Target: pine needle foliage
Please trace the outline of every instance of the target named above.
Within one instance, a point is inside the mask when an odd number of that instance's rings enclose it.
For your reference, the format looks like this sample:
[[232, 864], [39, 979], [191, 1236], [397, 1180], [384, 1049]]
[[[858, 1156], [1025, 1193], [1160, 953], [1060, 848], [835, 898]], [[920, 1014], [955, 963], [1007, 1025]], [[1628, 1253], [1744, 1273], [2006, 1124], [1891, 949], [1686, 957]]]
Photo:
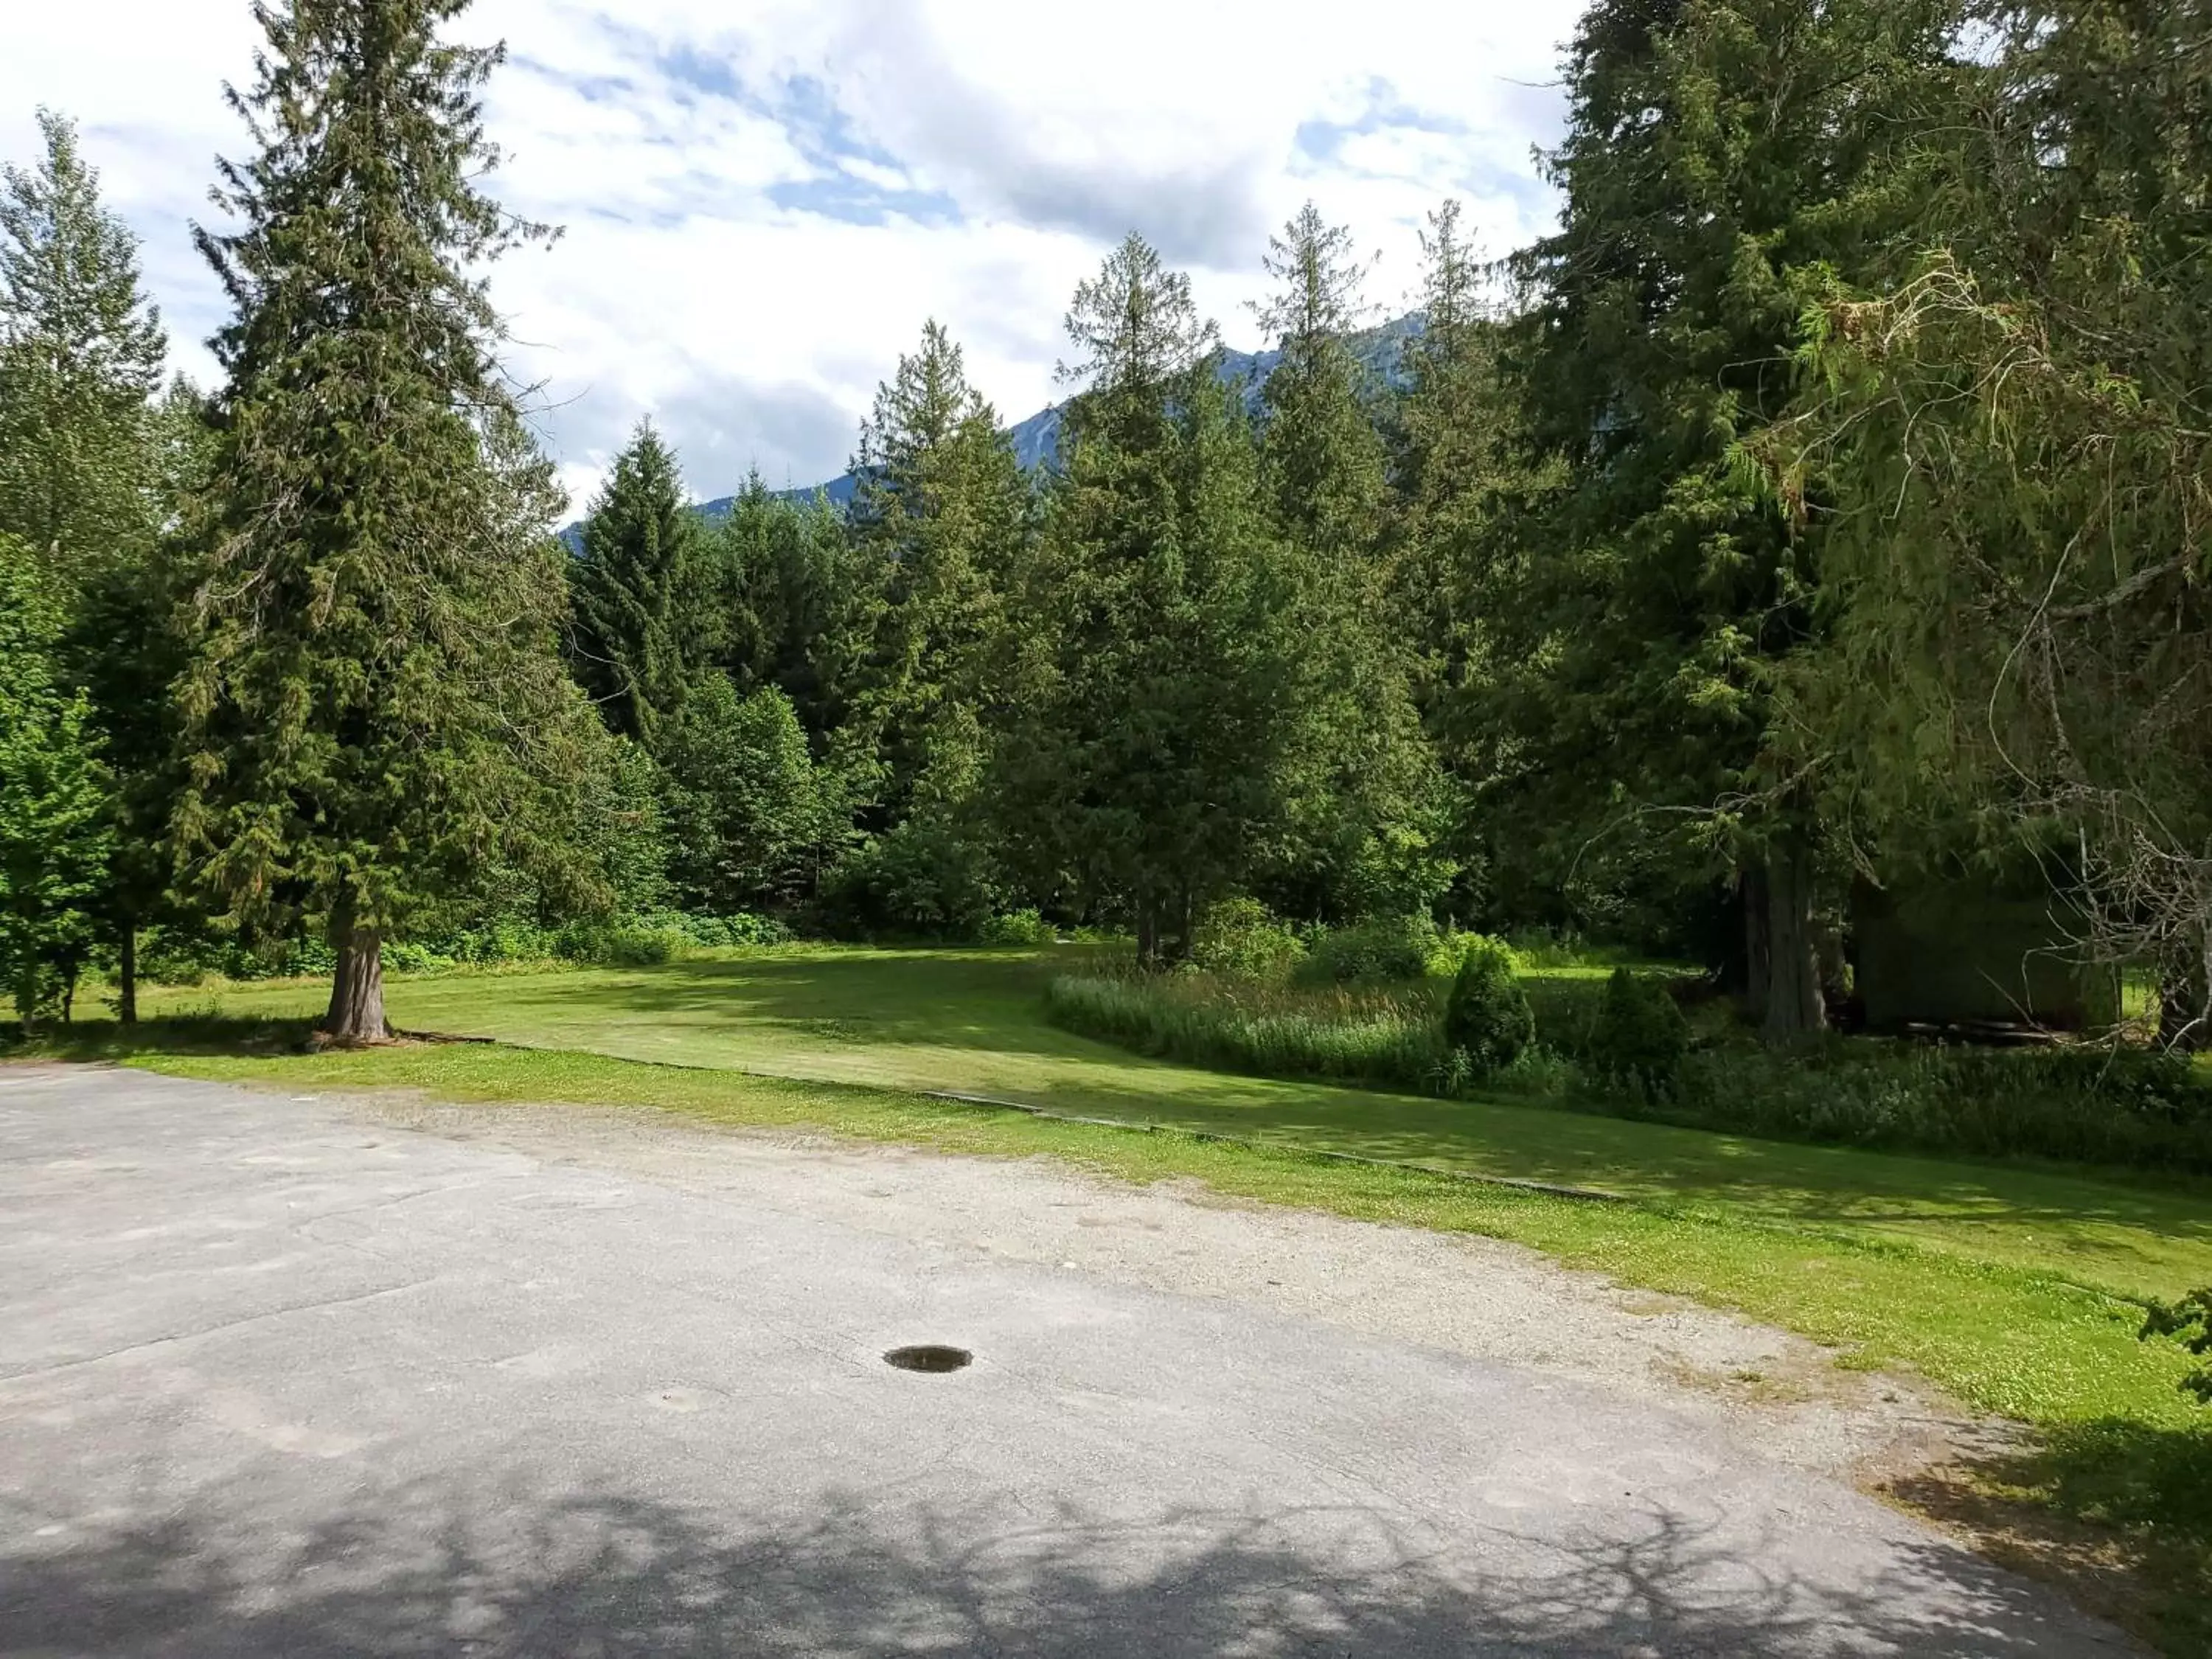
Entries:
[[381, 1036], [380, 941], [406, 933], [493, 860], [556, 872], [566, 854], [550, 828], [567, 817], [588, 717], [555, 647], [565, 599], [560, 552], [547, 531], [561, 500], [496, 362], [501, 329], [481, 273], [489, 260], [550, 233], [508, 216], [478, 183], [500, 157], [483, 133], [479, 95], [501, 53], [441, 39], [465, 0], [265, 0], [254, 12], [266, 39], [251, 89], [229, 93], [256, 145], [250, 160], [223, 162], [215, 200], [236, 228], [195, 233], [236, 310], [213, 344], [226, 375], [214, 472], [193, 525], [202, 551], [186, 617], [193, 650], [178, 687], [190, 773], [173, 823], [189, 878], [218, 896], [241, 927], [276, 934], [319, 923], [340, 957], [329, 1029], [341, 1041]]

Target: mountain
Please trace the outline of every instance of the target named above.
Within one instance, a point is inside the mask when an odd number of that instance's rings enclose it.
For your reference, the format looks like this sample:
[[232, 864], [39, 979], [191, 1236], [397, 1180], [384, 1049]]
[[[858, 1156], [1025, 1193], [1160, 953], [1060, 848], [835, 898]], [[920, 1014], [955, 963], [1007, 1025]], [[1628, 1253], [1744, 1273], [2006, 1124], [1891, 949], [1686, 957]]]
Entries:
[[[1397, 392], [1407, 384], [1403, 361], [1404, 348], [1422, 331], [1420, 314], [1408, 313], [1351, 337], [1352, 351], [1376, 383]], [[1057, 461], [1065, 404], [1041, 410], [1007, 430], [1018, 464], [1025, 472], [1034, 472]], [[1217, 373], [1224, 385], [1243, 382], [1248, 404], [1256, 411], [1264, 384], [1281, 359], [1279, 349], [1255, 353], [1224, 351]], [[858, 474], [849, 471], [817, 486], [772, 492], [776, 499], [807, 503], [820, 495], [838, 509], [849, 506], [859, 489]], [[728, 516], [738, 498], [731, 495], [699, 504], [696, 509], [708, 521]], [[581, 522], [564, 527], [560, 538], [573, 550], [581, 550]]]

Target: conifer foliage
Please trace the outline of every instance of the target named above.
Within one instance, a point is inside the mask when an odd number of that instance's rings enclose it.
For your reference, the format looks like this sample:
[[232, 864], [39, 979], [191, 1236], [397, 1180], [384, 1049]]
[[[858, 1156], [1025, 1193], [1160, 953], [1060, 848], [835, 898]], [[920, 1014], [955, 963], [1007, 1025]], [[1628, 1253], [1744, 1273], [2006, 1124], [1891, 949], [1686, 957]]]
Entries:
[[648, 421], [642, 421], [618, 457], [584, 525], [582, 555], [572, 568], [571, 653], [575, 672], [616, 730], [649, 743], [663, 722], [678, 711], [689, 680], [708, 658], [710, 596], [702, 528], [689, 507], [676, 458]]
[[1066, 325], [1078, 356], [1060, 372], [1081, 388], [1071, 408], [1065, 474], [1052, 489], [1034, 553], [1018, 580], [1013, 641], [1022, 657], [995, 792], [1009, 844], [1025, 854], [1034, 882], [1121, 909], [1134, 920], [1140, 959], [1151, 963], [1186, 952], [1199, 912], [1252, 870], [1283, 835], [1282, 769], [1297, 711], [1281, 694], [1291, 672], [1293, 587], [1271, 552], [1254, 453], [1241, 411], [1213, 374], [1214, 327], [1197, 316], [1186, 276], [1166, 270], [1155, 249], [1133, 234], [1079, 290]]
[[258, 148], [246, 161], [223, 164], [217, 200], [236, 225], [198, 233], [236, 309], [215, 345], [225, 372], [217, 453], [195, 526], [202, 548], [191, 601], [191, 655], [179, 687], [190, 775], [173, 825], [190, 877], [222, 898], [243, 927], [283, 930], [304, 919], [324, 927], [338, 962], [324, 1032], [338, 1043], [384, 1037], [380, 945], [434, 912], [495, 855], [525, 867], [558, 866], [562, 850], [545, 832], [574, 787], [585, 709], [557, 655], [563, 556], [547, 532], [557, 499], [546, 466], [528, 444], [495, 355], [501, 330], [478, 271], [486, 261], [544, 233], [507, 217], [476, 182], [499, 158], [483, 134], [478, 94], [501, 54], [441, 39], [463, 0], [266, 0], [255, 11], [266, 39], [252, 88], [231, 95]]
[[66, 1016], [77, 978], [94, 941], [95, 908], [114, 842], [106, 777], [87, 700], [59, 684], [53, 659], [63, 615], [40, 566], [22, 541], [0, 534], [0, 981], [27, 1029], [58, 1012]]
[[135, 239], [100, 202], [97, 173], [84, 160], [73, 124], [49, 110], [40, 112], [45, 153], [35, 170], [8, 166], [0, 195], [0, 529], [18, 536], [70, 586], [143, 548], [155, 523], [149, 400], [161, 382], [166, 343], [156, 311], [142, 297]]

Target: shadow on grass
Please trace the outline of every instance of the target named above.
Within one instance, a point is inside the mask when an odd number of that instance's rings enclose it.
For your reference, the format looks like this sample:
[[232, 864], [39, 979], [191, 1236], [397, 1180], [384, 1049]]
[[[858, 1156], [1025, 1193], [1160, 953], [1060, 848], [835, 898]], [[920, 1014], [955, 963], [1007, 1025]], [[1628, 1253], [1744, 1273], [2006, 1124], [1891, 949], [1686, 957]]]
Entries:
[[2201, 1425], [2176, 1429], [2115, 1419], [2049, 1428], [2032, 1444], [1999, 1449], [1889, 1484], [1888, 1490], [1901, 1501], [1966, 1533], [1991, 1559], [2061, 1586], [2078, 1604], [2153, 1636], [2169, 1655], [2212, 1654], [2212, 1410]]
[[46, 1029], [27, 1041], [19, 1028], [0, 1026], [0, 1060], [57, 1060], [81, 1063], [111, 1061], [151, 1054], [208, 1056], [275, 1057], [310, 1052], [313, 1022], [307, 1018], [284, 1018], [187, 1012], [146, 1019], [127, 1025], [111, 1021], [92, 1021]]
[[942, 1653], [1137, 1659], [1295, 1651], [1408, 1659], [1435, 1656], [1654, 1652], [1735, 1656], [2069, 1655], [2087, 1651], [2081, 1630], [2052, 1624], [2049, 1598], [1946, 1543], [1905, 1543], [1869, 1581], [1839, 1588], [1665, 1512], [1647, 1516], [1630, 1537], [1594, 1534], [1568, 1543], [1486, 1531], [1480, 1558], [1400, 1534], [1388, 1516], [1355, 1505], [1323, 1512], [1239, 1508], [1104, 1521], [1060, 1505], [887, 1503], [883, 1493], [831, 1495], [781, 1525], [624, 1494], [533, 1494], [508, 1479], [451, 1477], [357, 1494], [340, 1514], [257, 1517], [226, 1499], [139, 1527], [77, 1528], [58, 1544], [13, 1529], [0, 1550], [0, 1619], [18, 1651], [314, 1656], [472, 1652], [556, 1655]]
[[[1113, 1054], [1114, 1049], [1045, 1024], [1036, 1010], [1046, 981], [1065, 965], [1033, 954], [853, 952], [842, 956], [793, 951], [690, 960], [629, 973], [611, 969], [593, 977], [587, 1012], [629, 1020], [678, 1018], [710, 1038], [716, 1025], [762, 1028], [836, 1042], [946, 1047], [1048, 1057]], [[501, 1024], [536, 1015], [566, 1024], [586, 1013], [574, 988], [551, 978], [523, 985], [501, 981]]]

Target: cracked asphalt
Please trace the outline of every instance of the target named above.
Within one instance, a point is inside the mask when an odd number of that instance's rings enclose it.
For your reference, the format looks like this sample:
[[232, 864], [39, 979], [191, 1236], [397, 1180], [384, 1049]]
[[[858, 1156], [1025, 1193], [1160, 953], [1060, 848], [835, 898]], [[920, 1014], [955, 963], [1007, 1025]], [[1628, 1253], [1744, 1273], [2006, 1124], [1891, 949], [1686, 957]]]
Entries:
[[[1010, 1259], [959, 1238], [888, 1235], [810, 1195], [803, 1164], [769, 1182], [732, 1150], [722, 1180], [676, 1182], [613, 1161], [404, 1127], [362, 1106], [112, 1071], [0, 1068], [0, 1655], [708, 1654], [1310, 1655], [2092, 1655], [2138, 1651], [2109, 1627], [1723, 1421], [1540, 1367], [1382, 1336], [1246, 1297], [1169, 1293], [1065, 1263]], [[972, 1366], [937, 1376], [890, 1369], [884, 1350], [925, 1340], [973, 1349]], [[1059, 1176], [964, 1165], [964, 1182], [1059, 1181]]]

